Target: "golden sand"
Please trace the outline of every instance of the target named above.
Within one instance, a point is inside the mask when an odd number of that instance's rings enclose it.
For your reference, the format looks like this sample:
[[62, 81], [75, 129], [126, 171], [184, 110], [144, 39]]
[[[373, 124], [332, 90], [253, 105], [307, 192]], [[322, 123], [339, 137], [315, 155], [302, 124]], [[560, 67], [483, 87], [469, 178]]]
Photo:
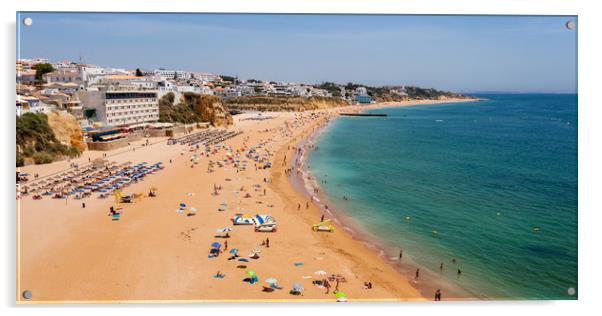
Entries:
[[[238, 172], [232, 166], [216, 167], [212, 173], [207, 172], [208, 161], [227, 159], [224, 149], [210, 157], [203, 157], [192, 169], [188, 147], [180, 145], [167, 146], [166, 139], [151, 139], [153, 146], [141, 146], [143, 141], [132, 143], [131, 147], [107, 153], [110, 160], [120, 162], [163, 162], [166, 169], [124, 189], [125, 193], [147, 193], [151, 186], [158, 189], [158, 197], [146, 197], [136, 203], [116, 205], [114, 198], [97, 199], [96, 194], [84, 200], [57, 200], [46, 197], [42, 200], [32, 200], [31, 195], [18, 200], [18, 245], [17, 302], [192, 301], [271, 301], [296, 300], [335, 301], [334, 282], [328, 295], [325, 288], [312, 285], [312, 281], [325, 278], [314, 273], [320, 270], [343, 276], [347, 280], [338, 285], [350, 300], [425, 300], [411, 281], [339, 227], [332, 233], [312, 231], [311, 226], [319, 221], [321, 213], [315, 205], [305, 208], [306, 199], [293, 187], [285, 174], [284, 156], [292, 157], [292, 147], [337, 111], [356, 111], [360, 107], [348, 107], [335, 110], [315, 111], [321, 119], [309, 119], [310, 112], [298, 113], [265, 113], [273, 119], [260, 121], [243, 120], [248, 114], [236, 116], [233, 128], [245, 132], [224, 142], [235, 150], [265, 142], [271, 154], [272, 168], [256, 170], [250, 160], [247, 170]], [[233, 226], [230, 219], [237, 212], [252, 214], [269, 214], [277, 219], [278, 232], [255, 233], [252, 226]], [[22, 171], [43, 176], [68, 168], [70, 162], [63, 161], [41, 166], [26, 166]], [[253, 248], [261, 250], [259, 259], [242, 262], [227, 259], [231, 248], [237, 248], [241, 257], [247, 257]], [[227, 241], [229, 249], [216, 258], [208, 258], [210, 243]], [[283, 289], [270, 292], [262, 292], [266, 278], [276, 278]], [[198, 209], [195, 216], [175, 213], [181, 202]], [[124, 211], [119, 221], [112, 221], [107, 214], [110, 206], [122, 207]], [[102, 152], [86, 152], [81, 158], [71, 161], [86, 164], [90, 158], [102, 157]], [[256, 271], [259, 282], [254, 284], [242, 282], [248, 269]], [[216, 228], [233, 227], [228, 239], [215, 237]], [[300, 296], [292, 296], [289, 291], [296, 281], [306, 288]], [[24, 301], [20, 294], [27, 289], [32, 292], [32, 300]], [[219, 196], [212, 196], [214, 185], [222, 186]], [[226, 212], [217, 211], [221, 202], [229, 204]], [[270, 241], [270, 248], [260, 245], [267, 237]], [[362, 288], [368, 280], [374, 285], [372, 289]], [[295, 116], [306, 121], [302, 124], [294, 124]], [[218, 271], [226, 276], [220, 279], [213, 277]], [[395, 106], [413, 104], [417, 102], [406, 102]], [[423, 101], [419, 103], [434, 103], [438, 101]]]

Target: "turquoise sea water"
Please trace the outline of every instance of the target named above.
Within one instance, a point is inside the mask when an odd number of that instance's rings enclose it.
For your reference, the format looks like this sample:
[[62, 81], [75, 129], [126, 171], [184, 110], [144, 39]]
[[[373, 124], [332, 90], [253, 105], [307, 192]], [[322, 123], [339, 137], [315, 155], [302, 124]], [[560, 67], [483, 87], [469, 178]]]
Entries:
[[[479, 296], [501, 299], [575, 299], [578, 294], [568, 295], [569, 288], [577, 289], [577, 94], [500, 94], [496, 95], [480, 95], [488, 101], [369, 110], [370, 112], [387, 113], [389, 117], [339, 117], [316, 140], [317, 149], [310, 152], [307, 163], [329, 200], [362, 224], [362, 228], [374, 235], [389, 248], [389, 256], [402, 247], [404, 255], [423, 268], [438, 272], [441, 261], [444, 268], [441, 278]], [[455, 273], [459, 267], [463, 272], [459, 279]]]

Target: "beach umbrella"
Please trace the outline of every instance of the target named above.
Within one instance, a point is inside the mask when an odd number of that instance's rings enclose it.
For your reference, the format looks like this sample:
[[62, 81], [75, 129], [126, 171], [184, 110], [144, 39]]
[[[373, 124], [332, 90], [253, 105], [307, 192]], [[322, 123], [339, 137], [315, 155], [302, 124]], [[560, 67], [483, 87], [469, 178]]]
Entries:
[[295, 282], [292, 287], [293, 290], [296, 291], [300, 292], [304, 290], [304, 289], [303, 285], [299, 282]]
[[221, 247], [221, 244], [217, 242], [213, 242], [211, 245], [212, 248], [217, 248]]
[[335, 294], [336, 298], [346, 298], [346, 294], [342, 292], [338, 292]]
[[236, 248], [232, 249], [228, 252], [231, 254], [237, 254], [238, 253], [238, 249]]
[[322, 270], [319, 270], [313, 273], [316, 275], [318, 275], [322, 276], [327, 275], [327, 272], [326, 272]]
[[182, 208], [185, 208], [186, 206], [186, 204], [185, 203], [181, 203], [178, 205]]
[[223, 232], [229, 232], [233, 231], [233, 229], [229, 227], [225, 227], [220, 230]]
[[271, 284], [275, 284], [277, 283], [277, 279], [273, 278], [269, 278], [265, 280], [266, 283]]
[[250, 276], [252, 276], [250, 277], [256, 276], [256, 272], [253, 270], [247, 270], [245, 273]]

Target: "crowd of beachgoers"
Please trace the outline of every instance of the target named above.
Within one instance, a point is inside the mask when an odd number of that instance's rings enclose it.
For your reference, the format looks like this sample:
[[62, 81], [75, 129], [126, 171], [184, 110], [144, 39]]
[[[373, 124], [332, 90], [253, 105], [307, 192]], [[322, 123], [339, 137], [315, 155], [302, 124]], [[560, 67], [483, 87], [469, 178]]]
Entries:
[[[336, 230], [315, 192], [302, 193], [291, 184], [291, 176], [300, 169], [308, 146], [304, 141], [338, 114], [336, 109], [292, 113], [274, 113], [260, 120], [236, 118], [234, 127], [227, 129], [210, 128], [160, 142], [133, 144], [131, 150], [104, 154], [98, 159], [74, 161], [67, 170], [36, 176], [35, 168], [20, 170], [30, 180], [19, 182], [23, 228], [22, 286], [36, 291], [41, 299], [51, 300], [66, 295], [76, 300], [153, 299], [157, 297], [188, 300], [293, 299], [329, 300], [366, 299], [423, 300], [422, 295], [397, 271], [342, 230]], [[74, 292], [65, 286], [78, 287], [71, 275], [88, 280], [86, 291]], [[79, 199], [79, 203], [52, 204], [48, 197]], [[48, 249], [37, 246], [42, 235], [45, 240], [61, 240]], [[87, 221], [95, 227], [108, 210], [111, 217], [101, 223], [102, 229], [87, 230]], [[35, 202], [56, 209], [53, 216], [41, 211]], [[98, 269], [116, 264], [121, 268], [108, 275]], [[173, 258], [177, 258], [177, 267], [152, 258]], [[49, 268], [48, 273], [40, 274], [40, 262]], [[97, 283], [98, 272], [110, 281]], [[140, 194], [153, 199], [127, 199]], [[86, 207], [86, 213], [66, 211]], [[78, 261], [66, 260], [77, 254]], [[175, 284], [167, 288], [163, 287], [166, 282]], [[138, 267], [133, 276], [131, 267]], [[114, 195], [116, 200], [103, 198]], [[58, 227], [72, 227], [64, 231]]]

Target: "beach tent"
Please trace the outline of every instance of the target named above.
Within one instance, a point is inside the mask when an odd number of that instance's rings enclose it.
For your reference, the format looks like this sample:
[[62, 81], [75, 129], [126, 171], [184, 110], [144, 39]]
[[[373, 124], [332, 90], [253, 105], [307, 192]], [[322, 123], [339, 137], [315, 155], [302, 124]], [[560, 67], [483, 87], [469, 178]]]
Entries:
[[313, 225], [312, 228], [315, 231], [323, 231], [334, 232], [334, 225], [332, 224], [330, 219], [328, 219], [324, 221]]
[[244, 214], [236, 214], [235, 216], [231, 218], [231, 222], [232, 221], [234, 225], [252, 225], [255, 223], [254, 222], [253, 218], [248, 215]]
[[257, 214], [253, 219], [255, 225], [263, 225], [269, 223], [274, 223], [276, 222], [274, 218], [269, 215], [265, 214]]

